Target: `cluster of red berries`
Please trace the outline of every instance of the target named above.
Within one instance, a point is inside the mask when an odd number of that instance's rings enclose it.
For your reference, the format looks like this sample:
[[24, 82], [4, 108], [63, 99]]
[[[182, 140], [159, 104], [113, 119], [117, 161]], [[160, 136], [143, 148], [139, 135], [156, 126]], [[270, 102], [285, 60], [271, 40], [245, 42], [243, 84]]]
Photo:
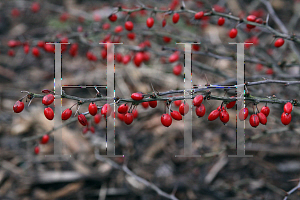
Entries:
[[284, 105], [284, 111], [281, 116], [281, 120], [282, 124], [287, 125], [291, 122], [292, 116], [291, 118], [291, 113], [293, 109], [293, 107], [292, 103], [288, 102]]
[[[267, 123], [267, 118], [270, 112], [270, 108], [267, 105], [262, 107], [260, 112], [252, 114], [249, 119], [249, 122], [252, 127], [257, 127], [259, 124], [260, 123], [264, 125], [268, 124]], [[239, 112], [239, 116], [240, 121], [243, 121], [247, 119], [249, 112], [248, 108], [242, 108]]]

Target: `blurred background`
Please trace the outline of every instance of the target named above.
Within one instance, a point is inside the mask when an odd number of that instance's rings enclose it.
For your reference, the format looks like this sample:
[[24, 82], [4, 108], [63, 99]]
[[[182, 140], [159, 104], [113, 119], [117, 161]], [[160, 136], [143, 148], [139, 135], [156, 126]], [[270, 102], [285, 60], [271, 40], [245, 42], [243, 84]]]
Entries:
[[[0, 199], [25, 200], [38, 199], [119, 200], [200, 199], [215, 200], [234, 199], [284, 199], [285, 193], [298, 184], [300, 168], [300, 136], [299, 109], [295, 107], [292, 113], [292, 122], [285, 127], [280, 120], [284, 104], [268, 104], [270, 111], [267, 125], [260, 124], [257, 128], [250, 127], [248, 117], [245, 123], [246, 153], [254, 158], [227, 158], [235, 153], [236, 135], [236, 110], [240, 109], [239, 105], [227, 110], [230, 116], [229, 122], [225, 125], [218, 119], [211, 122], [207, 120], [208, 114], [223, 103], [219, 100], [203, 100], [207, 112], [204, 117], [198, 118], [193, 110], [193, 154], [202, 158], [176, 158], [175, 155], [184, 155], [183, 121], [174, 120], [169, 128], [161, 125], [161, 115], [168, 112], [165, 102], [159, 101], [156, 108], [137, 105], [138, 115], [130, 125], [126, 125], [115, 112], [116, 139], [115, 146], [117, 155], [125, 155], [125, 158], [107, 158], [94, 155], [95, 148], [105, 155], [106, 147], [106, 124], [104, 116], [98, 124], [88, 115], [88, 129], [82, 127], [73, 116], [77, 109], [74, 105], [72, 119], [62, 127], [63, 154], [72, 156], [68, 159], [58, 160], [44, 155], [53, 155], [54, 149], [52, 130], [54, 123], [46, 119], [43, 112], [42, 98], [34, 98], [29, 106], [29, 100], [23, 99], [26, 108], [20, 113], [13, 113], [13, 104], [27, 94], [20, 91], [28, 91], [39, 95], [43, 89], [54, 90], [54, 46], [44, 44], [50, 42], [70, 42], [62, 47], [62, 83], [66, 94], [84, 98], [96, 97], [96, 90], [92, 87], [80, 87], [98, 85], [99, 92], [105, 96], [106, 75], [106, 50], [99, 42], [122, 42], [122, 45], [115, 45], [115, 92], [117, 97], [129, 99], [133, 92], [153, 93], [152, 85], [157, 92], [184, 89], [184, 47], [175, 42], [196, 42], [201, 44], [192, 46], [192, 85], [215, 84], [236, 85], [236, 47], [228, 42], [248, 42], [254, 45], [245, 45], [245, 81], [279, 80], [296, 81], [300, 79], [300, 44], [288, 40], [279, 48], [274, 47], [274, 34], [264, 27], [247, 28], [246, 24], [226, 18], [223, 25], [218, 24], [220, 16], [205, 16], [200, 20], [195, 20], [193, 11], [208, 13], [212, 10], [245, 19], [249, 14], [260, 18], [276, 31], [298, 37], [300, 24], [300, 2], [296, 0], [276, 0], [268, 1], [242, 0], [181, 1], [177, 0], [141, 1], [51, 0], [30, 1], [24, 0], [1, 0], [0, 5]], [[247, 87], [248, 92], [255, 97], [265, 98], [270, 97], [287, 100], [299, 99], [299, 85], [264, 84]], [[47, 144], [40, 144], [40, 138], [24, 142], [23, 138], [49, 133], [50, 138]], [[212, 95], [223, 97], [236, 96], [235, 90], [211, 90]], [[69, 108], [77, 101], [62, 99], [62, 110]], [[180, 11], [184, 7], [178, 22], [174, 24], [172, 10]], [[181, 53], [178, 60], [170, 63], [169, 58], [177, 49]], [[230, 38], [227, 32], [236, 27], [238, 31], [237, 38]], [[132, 31], [125, 30], [124, 23], [129, 20], [135, 25]], [[146, 22], [150, 15], [154, 20], [153, 28], [148, 28]], [[249, 116], [254, 112], [253, 103], [245, 102], [249, 109]], [[82, 104], [79, 113], [88, 111], [88, 104]], [[299, 194], [296, 190], [288, 199], [299, 199]], [[142, 62], [135, 59], [139, 51], [143, 56]], [[172, 103], [172, 110], [178, 110], [178, 104]], [[266, 103], [260, 103], [256, 106], [261, 109]], [[117, 20], [112, 19], [110, 14], [116, 14]], [[98, 101], [96, 105], [101, 106], [106, 102]], [[170, 97], [183, 95], [171, 94]], [[144, 6], [147, 10], [138, 10]], [[39, 152], [34, 151], [38, 146]]]

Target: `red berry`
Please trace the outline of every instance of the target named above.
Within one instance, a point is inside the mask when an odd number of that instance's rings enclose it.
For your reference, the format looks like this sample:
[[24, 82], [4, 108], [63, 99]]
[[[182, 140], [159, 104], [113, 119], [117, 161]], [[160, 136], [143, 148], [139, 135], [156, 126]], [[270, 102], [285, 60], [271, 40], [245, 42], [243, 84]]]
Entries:
[[13, 10], [12, 8], [11, 15], [14, 17], [18, 17], [20, 15], [20, 11], [16, 8], [14, 8]]
[[11, 49], [8, 51], [8, 55], [12, 57], [15, 56], [15, 51]]
[[279, 47], [281, 47], [284, 43], [285, 42], [284, 39], [280, 38], [279, 38], [275, 41], [274, 46], [278, 48]]
[[13, 40], [9, 40], [7, 44], [9, 46], [7, 47], [13, 48], [19, 46], [21, 43], [19, 41]]
[[81, 115], [78, 115], [78, 121], [79, 121], [81, 125], [86, 126], [87, 126], [88, 123], [86, 118], [83, 114], [79, 114]]
[[192, 44], [192, 49], [195, 51], [199, 51], [200, 49], [200, 45], [196, 44]]
[[108, 17], [110, 21], [115, 22], [117, 19], [117, 15], [113, 14], [112, 14]]
[[37, 47], [33, 47], [32, 49], [32, 53], [35, 57], [39, 57], [40, 55], [39, 49]]
[[[226, 108], [229, 109], [234, 107], [236, 103], [236, 101], [232, 101], [226, 104]], [[232, 97], [234, 97], [233, 95]]]
[[174, 53], [170, 55], [169, 60], [170, 63], [172, 63], [178, 60], [179, 60], [179, 52], [174, 52]]
[[95, 129], [92, 125], [90, 128], [91, 133], [95, 133]]
[[135, 33], [131, 32], [130, 31], [127, 35], [127, 38], [131, 40], [134, 40], [135, 38]]
[[204, 16], [204, 12], [202, 11], [199, 12], [194, 15], [195, 20], [199, 20], [200, 19]]
[[102, 26], [103, 31], [104, 30], [108, 30], [110, 28], [110, 24], [106, 23], [105, 22]]
[[101, 115], [100, 114], [96, 114], [94, 117], [94, 123], [96, 124], [100, 123], [101, 119]]
[[219, 26], [222, 26], [225, 22], [225, 18], [221, 17], [217, 20], [219, 21], [217, 22]]
[[196, 107], [195, 111], [197, 116], [199, 117], [203, 117], [205, 115], [206, 109], [204, 105], [202, 103], [201, 105]]
[[42, 144], [46, 144], [49, 140], [49, 136], [47, 133], [45, 136], [44, 134], [40, 142]]
[[163, 36], [163, 39], [165, 43], [169, 43], [171, 40], [171, 38], [166, 36]]
[[182, 120], [182, 115], [177, 111], [171, 111], [171, 115], [173, 119], [178, 120]]
[[63, 22], [67, 21], [69, 17], [69, 14], [67, 13], [62, 13], [60, 16], [60, 21]]
[[131, 96], [132, 99], [136, 101], [142, 100], [143, 98], [143, 94], [141, 93], [133, 93]]
[[31, 10], [33, 13], [37, 13], [40, 9], [40, 7], [39, 3], [35, 2], [34, 3], [33, 2], [31, 6]]
[[13, 109], [15, 113], [19, 113], [23, 111], [24, 107], [24, 103], [23, 102], [18, 100], [15, 104], [14, 103]]
[[165, 27], [166, 26], [166, 22], [165, 18], [162, 22], [162, 27]]
[[118, 107], [118, 112], [122, 114], [123, 114], [127, 113], [128, 109], [129, 108], [127, 104], [123, 104]]
[[49, 95], [45, 95], [42, 100], [42, 103], [47, 106], [53, 103], [54, 99], [54, 95], [52, 94], [47, 94]]
[[176, 12], [173, 16], [172, 20], [174, 24], [175, 23], [176, 24], [179, 20], [180, 19], [180, 15], [177, 13]]
[[258, 118], [259, 118], [259, 122], [264, 125], [266, 125], [267, 121], [267, 118], [264, 114], [260, 112], [260, 113], [257, 114]]
[[254, 21], [257, 23], [262, 24], [263, 23], [263, 19], [259, 18], [258, 18]]
[[[255, 22], [256, 18], [257, 17], [253, 15], [249, 15], [248, 17], [247, 15], [247, 21], [254, 22]], [[251, 29], [256, 27], [253, 25], [247, 24], [247, 26], [246, 24], [247, 28]]]
[[95, 116], [97, 113], [98, 109], [96, 105], [96, 103], [95, 105], [92, 101], [92, 103], [90, 103], [88, 108], [89, 112], [92, 116]]
[[182, 66], [183, 65], [179, 64], [175, 66], [174, 66], [173, 70], [173, 74], [178, 76], [179, 75], [181, 74], [182, 70]]
[[149, 103], [147, 102], [142, 102], [141, 104], [146, 110], [149, 106]]
[[259, 118], [256, 114], [252, 114], [249, 119], [250, 125], [253, 127], [257, 127], [258, 126], [260, 121], [259, 122]]
[[34, 148], [34, 152], [36, 155], [39, 154], [40, 150], [39, 146], [37, 146]]
[[144, 56], [142, 52], [138, 52], [135, 56], [134, 58], [134, 62], [137, 67], [139, 67], [143, 61], [144, 57]]
[[30, 47], [28, 45], [24, 45], [23, 49], [25, 54], [28, 54], [29, 53]]
[[125, 21], [125, 29], [129, 31], [132, 31], [134, 26], [134, 25], [131, 21], [127, 21], [126, 23]]
[[170, 115], [168, 114], [163, 114], [161, 117], [161, 122], [164, 126], [169, 127], [172, 123], [172, 119]]
[[203, 96], [201, 95], [197, 95], [193, 100], [193, 102], [192, 102], [194, 106], [200, 106], [203, 100]]
[[154, 24], [154, 19], [151, 17], [149, 17], [146, 22], [148, 28], [151, 28]]
[[260, 112], [263, 113], [267, 118], [270, 112], [270, 108], [268, 106], [264, 106], [262, 107]]
[[230, 30], [229, 35], [230, 38], [235, 38], [236, 37], [238, 32], [236, 28], [234, 28]]
[[224, 110], [220, 112], [219, 116], [221, 121], [225, 124], [229, 121], [229, 115], [227, 111], [225, 110]]
[[37, 46], [43, 48], [44, 48], [45, 43], [43, 42], [45, 41], [38, 41]]
[[45, 89], [44, 89], [40, 92], [47, 94], [51, 92], [51, 90]]
[[175, 102], [174, 100], [174, 105], [178, 107], [181, 105], [182, 101], [180, 100], [176, 100]]
[[123, 58], [123, 64], [125, 64], [125, 65], [129, 63], [131, 59], [131, 56], [129, 55], [125, 55]]
[[122, 55], [123, 54], [117, 53], [115, 59], [116, 57], [116, 61], [119, 63], [122, 63], [123, 58]]
[[212, 121], [218, 118], [220, 114], [220, 111], [218, 110], [214, 110], [209, 114], [208, 119], [210, 121]]
[[117, 117], [118, 117], [119, 120], [124, 121], [125, 114], [118, 113]]
[[225, 110], [225, 107], [222, 105], [223, 106], [220, 106], [216, 109], [220, 112]]
[[268, 68], [266, 71], [266, 74], [271, 75], [274, 73], [272, 68]]
[[45, 51], [52, 53], [54, 53], [55, 50], [54, 45], [50, 44], [44, 44], [44, 47]]
[[242, 108], [239, 112], [239, 117], [240, 121], [244, 121], [248, 116], [248, 112], [249, 114], [248, 108]]
[[61, 119], [63, 120], [67, 120], [71, 117], [72, 113], [72, 111], [69, 107], [68, 109], [64, 110], [61, 115]]
[[132, 109], [132, 112], [134, 119], [138, 117], [138, 112], [135, 108], [133, 111]]
[[282, 124], [287, 125], [291, 122], [291, 118], [292, 118], [290, 113], [287, 113], [283, 112], [281, 116], [281, 120]]
[[149, 52], [144, 52], [143, 55], [143, 61], [148, 62], [149, 61], [151, 56]]
[[89, 128], [88, 127], [84, 127], [82, 131], [83, 134], [86, 134], [89, 130]]
[[291, 113], [293, 109], [293, 105], [289, 102], [287, 102], [284, 106], [284, 112], [287, 113]]
[[184, 115], [188, 113], [189, 111], [189, 105], [186, 103], [182, 103], [179, 107], [179, 111], [181, 115]]
[[52, 108], [48, 107], [44, 109], [44, 113], [45, 117], [49, 120], [53, 120], [54, 116], [54, 112], [53, 112]]
[[157, 101], [150, 101], [149, 104], [150, 107], [155, 108], [157, 105]]
[[261, 64], [257, 64], [256, 67], [256, 71], [261, 71], [263, 69], [263, 65]]
[[132, 123], [133, 121], [133, 114], [131, 113], [126, 113], [124, 117], [124, 122], [128, 125]]
[[110, 105], [109, 104], [105, 104], [105, 106], [104, 104], [101, 110], [101, 114], [105, 116], [103, 117], [109, 117], [111, 113], [112, 109]]
[[123, 28], [120, 24], [119, 26], [116, 26], [115, 29], [115, 33], [119, 33], [123, 31]]
[[107, 57], [107, 50], [103, 49], [101, 52], [101, 55], [102, 59], [106, 59]]

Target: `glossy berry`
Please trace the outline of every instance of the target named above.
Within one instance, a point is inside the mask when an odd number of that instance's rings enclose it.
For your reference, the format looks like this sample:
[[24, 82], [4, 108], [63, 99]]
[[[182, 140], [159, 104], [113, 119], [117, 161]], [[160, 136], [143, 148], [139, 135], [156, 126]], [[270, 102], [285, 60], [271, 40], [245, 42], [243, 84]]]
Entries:
[[258, 126], [260, 121], [259, 122], [259, 118], [256, 114], [252, 114], [249, 119], [250, 125], [253, 127], [257, 127]]
[[149, 103], [147, 102], [143, 102], [140, 104], [144, 107], [143, 108], [147, 109], [149, 107]]
[[164, 36], [163, 39], [165, 43], [169, 43], [171, 40], [171, 38], [166, 36]]
[[135, 38], [135, 33], [131, 32], [130, 31], [127, 35], [127, 38], [131, 40], [134, 40]]
[[125, 21], [125, 29], [129, 31], [132, 31], [134, 26], [134, 25], [131, 21], [127, 21], [126, 23]]
[[69, 107], [68, 109], [64, 110], [61, 115], [61, 119], [63, 120], [67, 120], [71, 117], [72, 113], [72, 111]]
[[270, 108], [268, 106], [264, 106], [262, 107], [260, 112], [263, 113], [267, 118], [270, 112]]
[[117, 53], [115, 57], [115, 58], [118, 63], [122, 63], [123, 59], [122, 54], [118, 53]]
[[137, 109], [133, 109], [135, 110], [132, 110], [132, 112], [134, 119], [138, 117], [138, 113]]
[[131, 56], [129, 55], [125, 55], [123, 58], [123, 63], [124, 65], [128, 64], [131, 60]]
[[225, 22], [225, 18], [221, 17], [217, 20], [219, 21], [217, 22], [219, 26], [222, 26]]
[[201, 11], [199, 12], [194, 15], [194, 19], [197, 20], [201, 19], [204, 15], [204, 13], [205, 12]]
[[44, 113], [45, 117], [49, 120], [53, 120], [54, 116], [54, 112], [53, 112], [52, 108], [48, 107], [44, 109]]
[[34, 152], [36, 155], [39, 154], [40, 150], [39, 146], [37, 146], [34, 148]]
[[281, 120], [282, 124], [287, 125], [291, 122], [291, 118], [292, 118], [290, 113], [287, 113], [283, 112], [281, 116]]
[[122, 114], [124, 114], [128, 112], [128, 108], [129, 108], [127, 104], [123, 104], [118, 107], [118, 112]]
[[173, 119], [178, 120], [182, 120], [182, 115], [177, 111], [171, 111], [171, 115]]
[[163, 114], [161, 117], [161, 122], [164, 126], [169, 127], [172, 123], [172, 117], [168, 114]]
[[284, 106], [284, 112], [287, 113], [291, 113], [293, 109], [293, 105], [289, 102], [287, 102]]
[[44, 134], [40, 142], [41, 144], [45, 144], [48, 143], [49, 139], [49, 135], [47, 133], [45, 136]]
[[81, 125], [86, 126], [87, 126], [88, 123], [86, 118], [83, 114], [79, 114], [78, 117], [78, 121], [79, 121]]
[[166, 26], [166, 22], [165, 18], [162, 22], [162, 27], [165, 27]]
[[148, 62], [150, 60], [151, 56], [152, 55], [148, 52], [144, 52], [143, 55], [143, 60], [144, 62]]
[[236, 103], [236, 101], [232, 101], [226, 104], [226, 108], [229, 109], [234, 107]]
[[193, 100], [193, 102], [192, 102], [194, 106], [200, 106], [203, 100], [203, 96], [201, 95], [197, 95]]
[[137, 67], [139, 67], [143, 61], [144, 57], [144, 56], [142, 52], [138, 52], [135, 56], [134, 58], [134, 62]]
[[124, 122], [128, 125], [132, 123], [133, 121], [133, 114], [131, 113], [126, 113], [124, 117]]
[[98, 110], [96, 104], [94, 104], [93, 102], [89, 104], [88, 110], [91, 115], [94, 116], [96, 115]]
[[54, 99], [54, 95], [52, 94], [47, 94], [49, 95], [45, 95], [42, 100], [42, 103], [47, 106], [53, 103]]
[[23, 102], [18, 100], [15, 104], [14, 103], [13, 109], [15, 113], [19, 113], [23, 111], [24, 107], [24, 103]]
[[151, 108], [155, 108], [157, 105], [157, 101], [151, 101], [150, 100], [149, 105]]
[[110, 24], [108, 23], [104, 23], [102, 26], [103, 31], [104, 30], [108, 30], [110, 28]]
[[114, 33], [119, 33], [123, 31], [123, 27], [120, 25], [118, 26], [116, 26], [114, 31], [116, 32]]
[[148, 28], [151, 28], [154, 24], [154, 19], [151, 17], [149, 17], [146, 22]]
[[239, 117], [240, 121], [245, 121], [243, 120], [247, 119], [249, 113], [248, 108], [242, 108], [239, 112]]
[[174, 52], [174, 53], [170, 55], [169, 60], [170, 63], [172, 63], [178, 60], [179, 60], [179, 52]]
[[117, 19], [117, 15], [113, 14], [112, 14], [108, 17], [110, 21], [115, 22]]
[[209, 114], [208, 119], [210, 121], [212, 121], [218, 118], [220, 114], [220, 111], [216, 109], [217, 110], [214, 110]]
[[266, 125], [267, 121], [267, 118], [264, 114], [260, 112], [260, 113], [257, 114], [258, 118], [259, 118], [259, 122], [264, 125]]
[[102, 116], [100, 114], [96, 114], [94, 117], [94, 123], [96, 124], [100, 123], [101, 119]]
[[125, 114], [121, 114], [119, 112], [117, 116], [119, 120], [124, 121]]
[[28, 45], [24, 45], [23, 49], [25, 54], [28, 54], [29, 53], [30, 47]]
[[189, 111], [189, 105], [186, 103], [182, 103], [179, 107], [179, 111], [181, 115], [184, 115], [188, 113]]
[[111, 113], [112, 110], [110, 105], [109, 104], [105, 104], [105, 106], [104, 104], [101, 110], [101, 114], [105, 116], [103, 117], [109, 117]]
[[221, 121], [225, 124], [229, 121], [229, 115], [227, 111], [225, 110], [223, 111], [221, 111], [219, 116]]
[[236, 28], [234, 28], [230, 30], [229, 35], [230, 38], [235, 38], [236, 37], [238, 32]]
[[141, 93], [133, 93], [131, 96], [132, 99], [138, 101], [143, 99], [143, 94]]
[[202, 103], [201, 105], [196, 107], [195, 111], [197, 116], [199, 117], [203, 117], [205, 115], [206, 109], [204, 105]]
[[182, 70], [182, 66], [183, 65], [179, 64], [175, 66], [174, 66], [173, 70], [173, 74], [178, 76], [179, 75], [181, 74]]
[[199, 51], [200, 49], [200, 45], [198, 44], [192, 44], [192, 50], [195, 51]]
[[40, 7], [39, 3], [35, 2], [34, 3], [33, 2], [31, 6], [31, 10], [33, 13], [37, 13], [40, 9]]
[[275, 41], [274, 46], [278, 48], [282, 46], [284, 43], [285, 42], [284, 39], [280, 38], [279, 38]]
[[257, 23], [262, 24], [263, 23], [263, 19], [262, 18], [258, 18], [254, 21]]
[[179, 20], [180, 19], [180, 15], [178, 13], [174, 13], [172, 20], [174, 24], [175, 23], [176, 24]]
[[[257, 17], [253, 15], [249, 15], [248, 17], [247, 15], [247, 21], [254, 22], [255, 22], [256, 18]], [[253, 25], [247, 24], [247, 26], [246, 24], [247, 28], [251, 29], [256, 27]]]

